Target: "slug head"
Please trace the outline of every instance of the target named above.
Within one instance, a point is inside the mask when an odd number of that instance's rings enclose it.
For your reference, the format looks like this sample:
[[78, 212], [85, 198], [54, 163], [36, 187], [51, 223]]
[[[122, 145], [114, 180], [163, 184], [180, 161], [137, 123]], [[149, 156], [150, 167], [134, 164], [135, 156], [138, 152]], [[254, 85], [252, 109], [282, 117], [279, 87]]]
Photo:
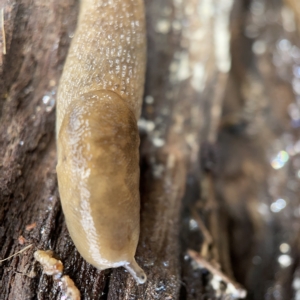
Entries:
[[139, 136], [137, 126], [137, 122], [133, 113], [118, 95], [110, 91], [96, 91], [91, 93], [84, 94], [81, 99], [72, 102], [68, 108], [63, 120], [58, 137], [58, 160], [57, 171], [60, 195], [68, 229], [76, 247], [83, 257], [90, 263], [100, 269], [123, 266], [129, 270], [140, 284], [146, 280], [146, 274], [139, 268], [134, 259], [139, 236], [140, 211], [139, 192]]

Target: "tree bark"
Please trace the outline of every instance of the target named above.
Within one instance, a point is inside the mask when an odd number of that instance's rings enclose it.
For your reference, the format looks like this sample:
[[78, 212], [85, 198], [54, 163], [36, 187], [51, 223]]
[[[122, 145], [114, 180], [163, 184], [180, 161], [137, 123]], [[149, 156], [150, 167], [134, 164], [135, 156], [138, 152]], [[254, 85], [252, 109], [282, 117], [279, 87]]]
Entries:
[[[148, 56], [143, 112], [139, 122], [141, 138], [141, 234], [136, 259], [148, 274], [147, 284], [137, 286], [131, 276], [122, 269], [99, 271], [84, 261], [75, 248], [68, 234], [60, 204], [56, 178], [55, 107], [56, 92], [69, 45], [75, 30], [79, 6], [78, 1], [2, 0], [4, 22], [2, 26], [0, 65], [0, 158], [0, 259], [10, 256], [31, 243], [32, 248], [0, 264], [0, 299], [60, 299], [62, 293], [56, 281], [42, 273], [41, 266], [33, 259], [33, 252], [38, 249], [52, 250], [63, 263], [67, 274], [74, 280], [81, 293], [82, 299], [188, 299], [221, 299], [211, 285], [211, 276], [207, 271], [197, 268], [187, 253], [187, 249], [202, 250], [207, 246], [207, 260], [220, 265], [223, 272], [247, 286], [250, 299], [262, 300], [266, 293], [272, 298], [279, 284], [288, 296], [293, 294], [291, 282], [299, 268], [297, 253], [290, 270], [278, 266], [279, 246], [284, 242], [297, 241], [299, 215], [292, 214], [298, 205], [297, 156], [290, 153], [289, 166], [276, 171], [269, 162], [282, 150], [287, 151], [288, 139], [292, 139], [294, 148], [299, 135], [286, 111], [294, 102], [293, 67], [299, 63], [285, 62], [279, 42], [284, 39], [292, 40], [292, 46], [299, 47], [297, 29], [288, 31], [288, 19], [284, 19], [284, 14], [292, 13], [296, 2], [289, 0], [289, 9], [280, 1], [265, 0], [262, 7], [252, 1], [146, 0]], [[270, 205], [288, 194], [289, 213], [276, 215], [270, 211]], [[281, 62], [281, 66], [274, 65], [274, 56]], [[251, 34], [251, 27], [259, 31], [258, 35]]]

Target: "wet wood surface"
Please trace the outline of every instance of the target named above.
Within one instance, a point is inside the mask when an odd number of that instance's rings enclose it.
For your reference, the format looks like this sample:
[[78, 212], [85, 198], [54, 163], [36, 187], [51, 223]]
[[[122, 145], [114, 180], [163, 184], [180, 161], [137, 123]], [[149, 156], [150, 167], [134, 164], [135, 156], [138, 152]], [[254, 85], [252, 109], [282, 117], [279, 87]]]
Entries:
[[[0, 259], [10, 256], [31, 243], [33, 248], [0, 264], [0, 299], [61, 299], [60, 287], [52, 278], [42, 273], [41, 266], [33, 259], [33, 252], [38, 249], [51, 249], [64, 265], [66, 274], [74, 280], [84, 299], [222, 299], [224, 293], [211, 285], [212, 275], [204, 269], [199, 269], [187, 254], [188, 249], [206, 251], [206, 259], [215, 265], [219, 265], [226, 275], [244, 285], [248, 291], [248, 299], [290, 299], [298, 292], [293, 283], [299, 276], [299, 207], [299, 182], [298, 175], [300, 146], [297, 147], [300, 113], [298, 100], [300, 93], [297, 67], [300, 62], [300, 47], [297, 23], [298, 13], [294, 1], [246, 1], [146, 0], [148, 56], [143, 112], [139, 123], [141, 138], [141, 235], [136, 258], [148, 275], [147, 284], [138, 286], [124, 269], [98, 271], [81, 258], [68, 235], [59, 199], [56, 176], [55, 111], [56, 92], [69, 45], [75, 30], [78, 11], [78, 1], [2, 0], [3, 15], [0, 63]], [[282, 253], [283, 244], [289, 245], [292, 249]], [[209, 243], [206, 232], [212, 238]], [[289, 256], [291, 262], [284, 265]]]

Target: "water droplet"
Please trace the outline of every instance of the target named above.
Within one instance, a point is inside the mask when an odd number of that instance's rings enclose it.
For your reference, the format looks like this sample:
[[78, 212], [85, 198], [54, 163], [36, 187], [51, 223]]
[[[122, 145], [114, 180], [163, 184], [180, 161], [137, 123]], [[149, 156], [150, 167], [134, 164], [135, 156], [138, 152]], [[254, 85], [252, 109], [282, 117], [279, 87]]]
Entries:
[[147, 95], [145, 98], [145, 102], [150, 105], [154, 103], [154, 97], [150, 95]]
[[281, 199], [278, 199], [274, 202], [271, 204], [270, 208], [272, 212], [277, 213], [279, 212], [286, 207], [286, 202], [285, 200], [280, 198]]
[[289, 252], [290, 248], [289, 244], [285, 243], [282, 243], [279, 247], [279, 248], [282, 253], [286, 253]]
[[52, 110], [55, 105], [55, 100], [54, 95], [56, 94], [55, 90], [50, 91], [52, 92], [46, 94], [46, 95], [43, 96], [42, 101], [45, 106], [46, 104], [46, 111], [49, 112]]
[[198, 227], [197, 223], [194, 219], [190, 219], [189, 224], [189, 229], [192, 231], [196, 230]]
[[171, 24], [170, 23], [167, 19], [161, 19], [163, 20], [159, 20], [156, 24], [156, 31], [163, 34], [167, 34], [169, 32]]
[[300, 79], [296, 78], [294, 78], [292, 82], [293, 89], [295, 93], [295, 94], [300, 95]]
[[155, 291], [159, 292], [160, 291], [164, 291], [165, 290], [165, 286], [162, 284], [158, 286], [155, 288]]
[[147, 267], [149, 267], [154, 265], [154, 261], [146, 261], [148, 262], [144, 262], [144, 266]]
[[278, 258], [278, 261], [282, 268], [284, 268], [290, 266], [292, 262], [292, 260], [290, 256], [286, 254], [282, 254], [284, 255], [280, 255]]
[[163, 139], [156, 137], [152, 139], [152, 142], [155, 147], [160, 147], [164, 146], [165, 142]]
[[299, 277], [295, 277], [293, 281], [292, 285], [295, 290], [300, 290], [300, 278]]
[[168, 261], [164, 261], [163, 264], [166, 268], [167, 267], [169, 266], [169, 262]]
[[155, 127], [155, 123], [151, 121], [148, 121], [146, 127], [148, 132], [149, 132], [153, 131]]
[[293, 73], [295, 77], [300, 78], [300, 66], [296, 65], [298, 66], [294, 66], [293, 69]]
[[298, 104], [292, 103], [288, 106], [288, 110], [290, 117], [294, 120], [299, 120], [300, 118], [300, 111], [297, 105]]
[[286, 52], [291, 50], [292, 46], [291, 42], [290, 41], [286, 39], [281, 39], [283, 40], [280, 40], [277, 46], [279, 50]]
[[293, 58], [295, 62], [298, 62], [300, 59], [300, 50], [297, 46], [293, 46], [290, 53], [291, 57]]
[[289, 156], [287, 152], [285, 151], [280, 151], [276, 156], [276, 157], [271, 160], [271, 166], [276, 170], [282, 168], [286, 163], [289, 159]]
[[261, 40], [257, 40], [257, 42], [256, 40], [252, 46], [252, 50], [255, 54], [260, 55], [264, 54], [266, 50], [266, 44], [265, 42]]
[[164, 165], [160, 164], [156, 164], [158, 165], [154, 165], [153, 168], [153, 174], [155, 178], [161, 178], [161, 177], [163, 173], [165, 168]]
[[155, 127], [155, 123], [152, 121], [148, 121], [142, 118], [138, 120], [138, 126], [140, 131], [152, 132], [153, 131]]

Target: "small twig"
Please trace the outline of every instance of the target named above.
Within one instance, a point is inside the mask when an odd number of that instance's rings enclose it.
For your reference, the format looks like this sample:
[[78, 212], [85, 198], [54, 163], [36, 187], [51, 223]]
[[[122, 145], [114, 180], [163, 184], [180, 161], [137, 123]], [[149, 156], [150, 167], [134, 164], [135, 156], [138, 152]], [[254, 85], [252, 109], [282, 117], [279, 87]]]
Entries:
[[6, 55], [6, 39], [5, 35], [4, 20], [4, 8], [2, 8], [1, 11], [1, 25], [2, 31], [3, 47], [3, 54]]
[[197, 263], [200, 268], [204, 268], [214, 275], [219, 276], [224, 283], [232, 285], [234, 287], [239, 298], [245, 298], [247, 294], [246, 290], [242, 288], [242, 286], [236, 282], [231, 279], [226, 275], [216, 268], [210, 263], [202, 257], [201, 256], [201, 255], [196, 252], [192, 250], [188, 250], [188, 255]]
[[[205, 186], [205, 190], [206, 190], [205, 194], [206, 198], [205, 208], [204, 209], [206, 212], [209, 231], [213, 241], [218, 241], [220, 238], [220, 227], [218, 215], [218, 204], [216, 198], [214, 186], [214, 182], [213, 175], [211, 172], [206, 174], [205, 175], [203, 179], [203, 183]], [[211, 248], [212, 258], [217, 262], [221, 262], [220, 255], [219, 246], [218, 248], [216, 244]]]
[[8, 260], [13, 257], [25, 251], [34, 245], [32, 244], [31, 244], [27, 246], [21, 250], [14, 254], [4, 259], [0, 260], [0, 264], [1, 263], [5, 261]]
[[213, 241], [212, 237], [210, 233], [206, 227], [204, 223], [198, 214], [196, 210], [191, 208], [190, 210], [191, 210], [192, 217], [194, 218], [197, 223], [197, 224], [203, 235], [204, 241], [201, 247], [201, 253], [203, 257], [207, 257], [209, 247], [212, 245]]

